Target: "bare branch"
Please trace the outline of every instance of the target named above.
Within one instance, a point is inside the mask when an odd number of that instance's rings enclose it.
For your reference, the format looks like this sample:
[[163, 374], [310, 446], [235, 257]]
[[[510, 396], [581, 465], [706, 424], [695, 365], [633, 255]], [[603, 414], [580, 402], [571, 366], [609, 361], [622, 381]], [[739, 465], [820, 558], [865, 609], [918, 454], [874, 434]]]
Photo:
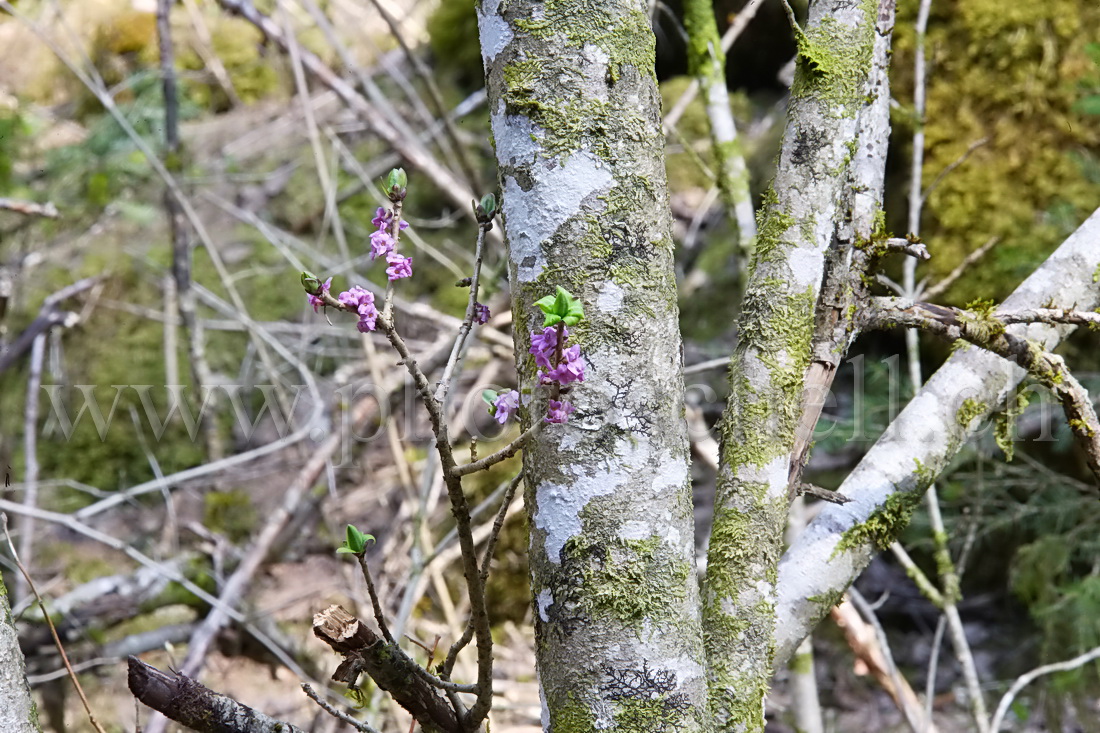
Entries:
[[183, 674], [166, 674], [130, 655], [128, 659], [128, 685], [134, 696], [144, 704], [170, 718], [200, 733], [306, 733], [301, 729], [286, 722], [271, 718], [226, 696], [213, 692], [195, 680]]

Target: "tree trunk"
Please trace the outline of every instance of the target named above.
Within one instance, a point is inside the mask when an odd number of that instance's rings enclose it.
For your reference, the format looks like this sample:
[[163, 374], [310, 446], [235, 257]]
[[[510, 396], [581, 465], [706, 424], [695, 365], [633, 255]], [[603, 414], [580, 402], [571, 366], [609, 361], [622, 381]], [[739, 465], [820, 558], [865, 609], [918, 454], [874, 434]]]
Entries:
[[19, 645], [18, 635], [11, 612], [6, 587], [0, 577], [0, 731], [7, 733], [41, 733], [37, 710], [26, 681], [23, 655]]
[[567, 397], [577, 409], [566, 425], [548, 425], [524, 454], [531, 541], [530, 555], [544, 726], [559, 731], [706, 731], [706, 690], [695, 566], [688, 449], [682, 411], [682, 383], [677, 299], [652, 34], [645, 0], [594, 0], [540, 3], [483, 1], [479, 9], [479, 23], [508, 240], [516, 354], [526, 424], [543, 418], [547, 396], [537, 387], [529, 335], [543, 323], [534, 302], [562, 286], [583, 300], [586, 317], [569, 338], [583, 349], [588, 377]]

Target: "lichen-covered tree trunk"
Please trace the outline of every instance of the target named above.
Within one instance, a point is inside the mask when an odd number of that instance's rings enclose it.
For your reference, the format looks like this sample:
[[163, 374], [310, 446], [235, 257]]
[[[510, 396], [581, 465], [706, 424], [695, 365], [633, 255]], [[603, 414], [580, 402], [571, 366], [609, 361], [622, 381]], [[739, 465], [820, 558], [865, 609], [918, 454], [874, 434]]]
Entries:
[[765, 196], [752, 268], [739, 322], [738, 345], [731, 364], [729, 397], [723, 419], [721, 456], [705, 586], [703, 611], [712, 712], [719, 730], [763, 730], [763, 701], [772, 675], [777, 572], [790, 500], [788, 489], [791, 458], [800, 417], [805, 373], [810, 361], [815, 312], [824, 272], [826, 254], [835, 238], [849, 165], [857, 146], [858, 118], [868, 99], [868, 73], [871, 66], [879, 5], [875, 0], [820, 0], [811, 3], [805, 27], [795, 29], [798, 56], [785, 133], [773, 187]]
[[41, 733], [36, 710], [25, 675], [24, 660], [10, 607], [5, 584], [0, 577], [0, 731], [7, 733]]
[[530, 561], [545, 728], [555, 731], [707, 731], [705, 671], [696, 579], [688, 449], [683, 418], [681, 362], [670, 215], [667, 198], [652, 34], [645, 0], [548, 0], [541, 2], [482, 0], [479, 19], [510, 264], [516, 349], [525, 423], [543, 419], [547, 397], [536, 384], [535, 364], [528, 352], [531, 331], [543, 323], [534, 302], [562, 286], [583, 300], [586, 317], [569, 338], [583, 348], [588, 376], [568, 397], [577, 409], [566, 425], [548, 425], [523, 455], [531, 536]]

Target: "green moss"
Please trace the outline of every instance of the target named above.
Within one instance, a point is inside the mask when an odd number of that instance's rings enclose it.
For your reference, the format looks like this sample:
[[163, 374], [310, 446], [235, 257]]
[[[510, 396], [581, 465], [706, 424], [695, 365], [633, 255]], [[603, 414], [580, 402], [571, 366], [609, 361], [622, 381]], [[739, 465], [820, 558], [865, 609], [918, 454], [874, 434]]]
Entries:
[[934, 482], [937, 474], [933, 469], [925, 465], [918, 459], [914, 459], [915, 467], [914, 473], [916, 478], [917, 488], [921, 490], [925, 489]]
[[819, 610], [817, 615], [822, 617], [828, 613], [829, 611], [842, 603], [844, 599], [845, 590], [839, 588], [820, 595], [811, 596], [807, 600], [819, 606]]
[[997, 413], [994, 431], [995, 444], [1004, 452], [1006, 462], [1013, 461], [1015, 444], [1013, 434], [1017, 417], [1022, 413], [1029, 403], [1029, 399], [1026, 392], [1018, 391], [1014, 400], [1002, 410]]
[[[936, 5], [927, 36], [928, 49], [935, 54], [936, 71], [927, 80], [926, 144], [923, 171], [924, 182], [931, 182], [951, 165], [952, 173], [940, 180], [929, 196], [920, 234], [937, 245], [929, 265], [931, 281], [943, 278], [988, 237], [999, 236], [998, 246], [949, 290], [946, 301], [958, 305], [979, 296], [1002, 299], [1028, 274], [1093, 210], [1100, 195], [1100, 179], [1088, 172], [1096, 164], [1100, 127], [1074, 109], [1082, 94], [1082, 81], [1096, 70], [1086, 51], [1100, 23], [1100, 4], [1065, 0], [1008, 4], [995, 0], [971, 0]], [[919, 4], [917, 0], [900, 1], [891, 74], [892, 93], [899, 99], [912, 99], [914, 36], [910, 29]], [[912, 124], [911, 116], [897, 115], [894, 134], [903, 140]], [[979, 139], [987, 142], [967, 155], [968, 149]]]
[[578, 598], [585, 610], [592, 616], [607, 615], [628, 626], [635, 626], [644, 621], [673, 617], [686, 598], [687, 579], [692, 571], [690, 566], [673, 555], [660, 538], [590, 542], [574, 537], [566, 545], [564, 552], [579, 567], [581, 582]]
[[[578, 91], [583, 88], [576, 65], [566, 53], [549, 59], [512, 61], [503, 68], [504, 86], [501, 95], [509, 112], [527, 116], [546, 133], [540, 139], [541, 147], [548, 157], [563, 158], [585, 146], [602, 159], [611, 160], [615, 154], [604, 131], [604, 127], [627, 128], [627, 135], [641, 143], [647, 138], [649, 123], [635, 106], [595, 99]], [[594, 44], [609, 56], [608, 83], [614, 85], [627, 66], [633, 68], [644, 77], [654, 77], [654, 42], [647, 15], [639, 9], [622, 17], [610, 13], [608, 7], [597, 0], [564, 1], [551, 0], [543, 6], [541, 18], [516, 20], [515, 27], [537, 38], [564, 37], [577, 48]]]
[[211, 491], [204, 496], [203, 525], [213, 531], [224, 535], [235, 544], [248, 537], [255, 528], [257, 517], [255, 508], [247, 492], [237, 489], [227, 491]]
[[792, 673], [802, 675], [807, 675], [812, 673], [814, 669], [814, 655], [810, 652], [804, 653], [795, 653], [788, 664], [788, 667]]
[[559, 705], [548, 705], [552, 730], [556, 733], [589, 733], [595, 730], [596, 717], [586, 704], [578, 701], [571, 692], [566, 703]]
[[798, 61], [792, 92], [795, 97], [814, 96], [824, 101], [833, 109], [841, 111], [844, 116], [853, 116], [864, 103], [866, 75], [870, 65], [877, 13], [877, 3], [872, 0], [861, 0], [860, 7], [864, 15], [863, 21], [855, 28], [838, 22], [831, 18], [826, 18], [817, 26], [806, 31], [795, 27], [795, 37], [798, 50]]
[[785, 235], [796, 223], [794, 217], [779, 207], [778, 197], [773, 188], [769, 187], [762, 197], [760, 207], [757, 212], [757, 225], [758, 231], [754, 256], [752, 266], [754, 270], [758, 262], [772, 262], [782, 259], [782, 247]]
[[870, 544], [880, 550], [886, 550], [900, 535], [910, 522], [913, 513], [924, 491], [920, 490], [907, 490], [893, 492], [887, 499], [868, 519], [846, 531], [834, 551], [834, 556], [843, 551], [857, 548]]
[[547, 0], [542, 7], [542, 17], [537, 20], [517, 19], [515, 26], [538, 38], [547, 38], [557, 35], [564, 35], [574, 47], [579, 48], [592, 43], [608, 54], [610, 82], [617, 82], [626, 66], [633, 67], [641, 76], [648, 76], [656, 82], [654, 60], [655, 46], [649, 16], [642, 10], [635, 10], [618, 17], [611, 14], [609, 5], [599, 0]]
[[[804, 373], [809, 361], [813, 328], [815, 296], [811, 287], [802, 293], [786, 294], [778, 280], [757, 281], [748, 291], [742, 305], [740, 349], [754, 348], [759, 359], [770, 372], [769, 393], [757, 395], [737, 365], [731, 372], [730, 385], [741, 394], [740, 404], [741, 414], [723, 425], [725, 456], [728, 464], [735, 472], [738, 466], [749, 464], [761, 467], [775, 458], [792, 439], [800, 417]], [[751, 429], [760, 425], [770, 426], [768, 430]], [[739, 427], [736, 434], [730, 432], [734, 423]]]
[[967, 398], [963, 402], [956, 415], [956, 421], [959, 426], [965, 429], [968, 428], [973, 420], [985, 414], [989, 409], [986, 403], [975, 400], [972, 398]]

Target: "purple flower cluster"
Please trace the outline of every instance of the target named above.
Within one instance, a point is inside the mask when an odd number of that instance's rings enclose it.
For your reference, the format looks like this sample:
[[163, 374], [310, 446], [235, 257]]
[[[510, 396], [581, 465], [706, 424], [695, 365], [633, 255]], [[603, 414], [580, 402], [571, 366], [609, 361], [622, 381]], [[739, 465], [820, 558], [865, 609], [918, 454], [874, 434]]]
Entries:
[[519, 393], [515, 389], [498, 395], [493, 402], [493, 414], [498, 423], [502, 425], [519, 409]]
[[[563, 387], [585, 380], [585, 365], [579, 345], [565, 346], [568, 335], [568, 328], [563, 324], [543, 328], [541, 332], [532, 330], [530, 353], [534, 356], [536, 363], [540, 368], [537, 375], [540, 384], [549, 385], [557, 384]], [[546, 419], [547, 423], [565, 423], [575, 408], [568, 402], [550, 399]]]
[[[395, 251], [397, 243], [390, 231], [393, 223], [393, 211], [380, 206], [371, 222], [378, 229], [370, 235], [371, 258], [385, 257], [389, 266], [386, 271], [389, 281], [412, 276], [412, 258], [402, 256]], [[408, 223], [402, 219], [398, 224], [398, 231], [408, 228]]]
[[376, 320], [379, 314], [375, 306], [373, 293], [359, 286], [353, 286], [350, 290], [342, 292], [338, 297], [339, 302], [347, 308], [357, 313], [359, 318], [357, 325], [358, 330], [363, 333], [374, 331], [376, 327]]
[[585, 380], [585, 365], [578, 345], [564, 347], [564, 342], [568, 337], [568, 329], [564, 326], [559, 327], [563, 346], [559, 359], [554, 363], [558, 353], [558, 342], [559, 334], [558, 327], [552, 326], [543, 329], [541, 333], [533, 331], [531, 337], [532, 345], [528, 351], [534, 355], [537, 365], [543, 368], [538, 371], [539, 382], [543, 384], [557, 383], [564, 386]]
[[478, 324], [485, 324], [489, 321], [491, 314], [488, 307], [478, 302], [475, 302], [474, 307], [474, 322]]

